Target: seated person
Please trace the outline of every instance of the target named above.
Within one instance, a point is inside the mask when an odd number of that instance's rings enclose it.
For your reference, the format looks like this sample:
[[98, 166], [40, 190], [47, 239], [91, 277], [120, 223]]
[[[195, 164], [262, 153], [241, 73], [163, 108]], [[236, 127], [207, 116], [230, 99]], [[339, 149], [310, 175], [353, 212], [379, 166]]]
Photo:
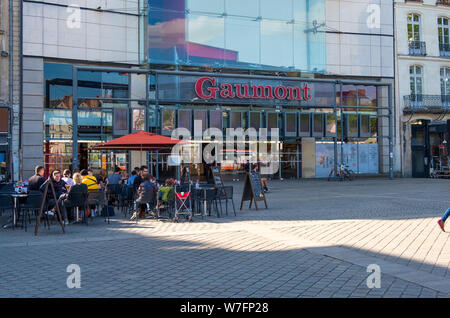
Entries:
[[134, 212], [130, 220], [136, 219], [136, 217], [143, 218], [145, 217], [145, 209], [146, 208], [142, 209], [142, 205], [146, 205], [150, 211], [154, 205], [156, 198], [155, 185], [151, 181], [152, 175], [145, 175], [144, 180], [139, 186], [137, 192], [137, 198], [134, 204]]
[[36, 166], [35, 169], [35, 175], [34, 175], [28, 179], [29, 185], [29, 189], [30, 191], [39, 190], [41, 186], [46, 180], [44, 177], [44, 171], [45, 173], [44, 167], [40, 166]]
[[162, 204], [168, 202], [168, 195], [170, 191], [173, 187], [173, 179], [169, 179], [165, 181], [165, 186], [161, 186], [158, 193], [158, 198], [157, 209], [159, 209]]
[[[60, 212], [63, 213], [62, 206], [62, 201], [64, 198], [63, 194], [67, 193], [66, 184], [62, 179], [61, 172], [58, 170], [53, 171], [53, 172], [49, 182], [52, 182], [57, 202], [56, 203], [53, 195], [51, 186], [48, 187], [47, 194], [48, 211], [47, 212], [48, 215], [53, 215], [56, 211], [56, 204], [58, 204]], [[47, 182], [44, 182], [39, 189], [39, 190], [44, 193]], [[64, 219], [67, 220], [67, 216], [64, 216]]]
[[74, 185], [74, 182], [72, 178], [71, 179], [72, 174], [70, 170], [69, 169], [65, 169], [63, 175], [64, 173], [63, 181], [65, 181], [68, 186], [70, 186]]
[[[82, 169], [81, 174], [82, 178], [83, 177], [82, 183], [86, 185], [88, 189], [88, 191], [95, 191], [100, 189], [100, 187], [95, 176], [93, 176], [93, 174], [91, 170]], [[95, 205], [90, 205], [89, 208], [88, 215], [91, 215], [92, 210], [93, 211], [95, 215]]]
[[[87, 200], [88, 196], [88, 189], [86, 185], [82, 183], [83, 179], [80, 173], [75, 173], [73, 177], [74, 185], [70, 189], [67, 195], [63, 198], [62, 203], [64, 213], [67, 217], [65, 223], [74, 218], [72, 209], [70, 208], [83, 204]], [[69, 208], [70, 213], [67, 212]], [[82, 198], [82, 201], [79, 199]], [[79, 195], [81, 192], [81, 196]]]
[[94, 190], [99, 190], [99, 185], [98, 185], [96, 177], [91, 174], [92, 173], [85, 169], [84, 168], [81, 172], [81, 176], [83, 177], [82, 183], [86, 185], [87, 186], [89, 191]]

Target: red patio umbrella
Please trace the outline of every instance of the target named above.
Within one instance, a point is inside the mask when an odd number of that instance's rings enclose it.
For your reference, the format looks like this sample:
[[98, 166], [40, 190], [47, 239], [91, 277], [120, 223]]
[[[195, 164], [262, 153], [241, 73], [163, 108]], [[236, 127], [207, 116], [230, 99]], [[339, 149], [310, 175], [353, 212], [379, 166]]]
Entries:
[[179, 143], [186, 143], [186, 141], [181, 140], [163, 136], [153, 133], [141, 131], [120, 137], [99, 145], [90, 148], [96, 150], [124, 150], [147, 151], [155, 151], [160, 150], [169, 149]]
[[91, 147], [90, 149], [95, 150], [105, 150], [142, 151], [155, 151], [166, 150], [170, 149], [174, 146], [179, 143], [188, 143], [182, 140], [169, 137], [162, 136], [157, 134], [143, 131], [138, 132], [120, 137], [99, 145]]

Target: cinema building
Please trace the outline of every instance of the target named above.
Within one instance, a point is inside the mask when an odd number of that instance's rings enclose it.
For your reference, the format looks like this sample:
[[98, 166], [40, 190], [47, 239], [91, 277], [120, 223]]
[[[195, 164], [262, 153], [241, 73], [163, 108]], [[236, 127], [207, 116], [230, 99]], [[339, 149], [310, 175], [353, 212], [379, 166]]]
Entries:
[[[398, 170], [395, 151], [397, 142], [393, 98], [393, 6], [389, 1], [372, 1], [376, 5], [360, 4], [351, 1], [319, 0], [242, 1], [230, 0], [115, 1], [113, 5], [103, 1], [82, 1], [81, 7], [68, 7], [64, 1], [25, 1], [23, 14], [24, 30], [23, 86], [23, 175], [29, 177], [35, 164], [44, 164], [47, 170], [70, 168], [91, 168], [96, 172], [103, 169], [109, 172], [116, 164], [128, 170], [142, 162], [148, 163], [151, 172], [160, 177], [172, 174], [175, 168], [167, 153], [109, 152], [92, 150], [93, 146], [120, 136], [142, 130], [170, 136], [176, 128], [183, 127], [194, 135], [194, 121], [200, 121], [202, 132], [214, 127], [226, 134], [226, 128], [258, 128], [278, 129], [278, 138], [269, 134], [268, 150], [277, 150], [280, 168], [272, 178], [314, 178], [327, 177], [332, 169], [342, 162], [360, 175], [381, 174], [392, 175]], [[217, 163], [224, 173], [237, 177], [248, 169], [246, 159], [259, 160], [260, 152], [251, 150], [250, 142], [261, 142], [259, 134], [256, 141], [246, 140], [244, 149], [222, 146], [225, 156], [237, 159], [234, 163]], [[204, 175], [203, 165], [186, 162], [191, 168], [191, 175]], [[218, 141], [212, 137], [191, 142], [198, 148]]]

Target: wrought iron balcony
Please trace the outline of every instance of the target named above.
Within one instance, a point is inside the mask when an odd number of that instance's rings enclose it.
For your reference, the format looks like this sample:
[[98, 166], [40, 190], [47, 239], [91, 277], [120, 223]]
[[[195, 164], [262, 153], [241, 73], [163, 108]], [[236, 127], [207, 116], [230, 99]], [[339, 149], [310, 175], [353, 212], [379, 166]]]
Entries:
[[440, 42], [439, 46], [440, 56], [443, 57], [450, 57], [450, 44], [441, 44]]
[[422, 41], [409, 41], [409, 55], [418, 56], [425, 56], [426, 54], [426, 43]]
[[429, 95], [418, 94], [414, 95], [408, 95], [404, 96], [404, 109], [414, 111], [414, 110], [429, 111], [450, 111], [450, 95]]

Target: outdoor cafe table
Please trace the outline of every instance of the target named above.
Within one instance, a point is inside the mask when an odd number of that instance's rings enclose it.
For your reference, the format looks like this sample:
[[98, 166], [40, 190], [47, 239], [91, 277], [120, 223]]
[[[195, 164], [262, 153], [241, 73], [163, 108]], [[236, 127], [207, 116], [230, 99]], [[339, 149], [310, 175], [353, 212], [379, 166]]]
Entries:
[[202, 217], [205, 216], [207, 216], [206, 212], [207, 208], [206, 193], [207, 190], [215, 190], [216, 188], [215, 186], [211, 184], [212, 185], [207, 184], [205, 185], [200, 185], [200, 187], [199, 188], [195, 188], [196, 191], [203, 191], [204, 202], [203, 203], [203, 210]]
[[14, 202], [13, 214], [11, 222], [7, 223], [8, 224], [3, 225], [3, 228], [9, 227], [7, 226], [12, 223], [12, 228], [15, 229], [16, 225], [18, 210], [18, 206], [19, 206], [18, 202], [20, 198], [27, 198], [28, 196], [28, 194], [24, 193], [10, 193], [9, 195], [13, 198]]

